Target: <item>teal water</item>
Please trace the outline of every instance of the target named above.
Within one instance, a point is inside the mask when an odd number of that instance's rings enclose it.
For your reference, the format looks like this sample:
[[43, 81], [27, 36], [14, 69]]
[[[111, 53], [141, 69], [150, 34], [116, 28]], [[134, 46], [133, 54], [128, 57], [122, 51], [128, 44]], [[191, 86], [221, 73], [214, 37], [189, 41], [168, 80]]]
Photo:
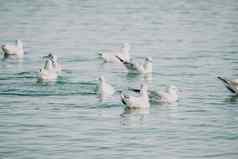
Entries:
[[[53, 158], [129, 158], [154, 158], [199, 159], [212, 158], [217, 159], [226, 158], [238, 159], [238, 98], [232, 96], [215, 77], [219, 75], [231, 78], [237, 78], [238, 53], [238, 4], [236, 0], [203, 0], [199, 1], [181, 0], [123, 0], [119, 1], [113, 0], [76, 0], [66, 1], [62, 0], [30, 1], [21, 1], [13, 0], [1, 2], [0, 13], [0, 44], [11, 42], [16, 39], [22, 39], [27, 53], [23, 61], [6, 60], [0, 62], [0, 159]], [[160, 105], [152, 104], [149, 112], [138, 112], [124, 113], [124, 107], [119, 100], [109, 100], [102, 103], [97, 99], [94, 91], [98, 76], [103, 75], [118, 89], [125, 89], [129, 86], [138, 87], [143, 77], [129, 75], [117, 65], [111, 64], [102, 64], [101, 60], [97, 58], [97, 51], [117, 47], [124, 42], [129, 42], [131, 46], [131, 55], [139, 60], [145, 56], [152, 56], [154, 72], [150, 86], [158, 90], [169, 84], [175, 85], [182, 90], [177, 105]], [[56, 83], [42, 84], [36, 84], [36, 76], [42, 64], [42, 56], [52, 52], [58, 56], [65, 69], [62, 75]]]

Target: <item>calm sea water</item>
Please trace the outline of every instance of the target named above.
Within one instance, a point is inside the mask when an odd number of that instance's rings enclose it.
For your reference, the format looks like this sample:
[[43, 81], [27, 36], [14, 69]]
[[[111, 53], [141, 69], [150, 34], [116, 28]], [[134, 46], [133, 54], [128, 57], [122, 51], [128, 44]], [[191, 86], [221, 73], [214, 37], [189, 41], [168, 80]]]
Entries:
[[[215, 158], [238, 159], [238, 98], [232, 96], [215, 77], [219, 75], [231, 78], [238, 78], [238, 4], [236, 0], [202, 0], [198, 1], [184, 0], [99, 0], [73, 0], [69, 1], [59, 0], [33, 1], [22, 1], [13, 0], [1, 2], [0, 13], [0, 44], [12, 42], [16, 39], [22, 39], [27, 53], [23, 61], [6, 60], [0, 62], [0, 159], [55, 158], [98, 158], [102, 159], [109, 158], [164, 158], [192, 159]], [[98, 101], [94, 91], [98, 76], [103, 75], [118, 89], [125, 89], [129, 86], [138, 87], [143, 78], [139, 76], [128, 75], [122, 67], [114, 64], [102, 64], [101, 60], [97, 58], [97, 52], [103, 49], [108, 49], [119, 47], [122, 42], [130, 42], [132, 56], [138, 60], [145, 56], [152, 56], [154, 71], [150, 87], [159, 90], [167, 85], [173, 84], [182, 90], [179, 102], [173, 105], [158, 105], [152, 104], [149, 112], [140, 112], [124, 113], [124, 107], [119, 100], [108, 100], [102, 103]], [[42, 64], [42, 56], [52, 52], [58, 56], [65, 69], [62, 75], [56, 83], [46, 84], [36, 84], [36, 76]]]

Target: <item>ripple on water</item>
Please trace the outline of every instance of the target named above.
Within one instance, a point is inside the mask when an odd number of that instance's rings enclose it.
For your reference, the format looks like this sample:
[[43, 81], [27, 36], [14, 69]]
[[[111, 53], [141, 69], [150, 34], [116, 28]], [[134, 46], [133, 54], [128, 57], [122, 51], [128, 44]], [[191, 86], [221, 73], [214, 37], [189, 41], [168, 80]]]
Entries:
[[[0, 158], [129, 158], [186, 158], [237, 158], [238, 140], [237, 134], [238, 130], [238, 117], [237, 97], [232, 96], [216, 78], [218, 75], [233, 79], [237, 77], [237, 66], [238, 34], [237, 23], [238, 3], [234, 0], [228, 1], [191, 1], [181, 0], [139, 1], [129, 0], [115, 1], [65, 1], [60, 0], [56, 1], [25, 1], [20, 3], [16, 1], [1, 1], [0, 16], [1, 44], [10, 43], [17, 39], [22, 39], [27, 52], [23, 60], [9, 59], [0, 60]], [[179, 101], [173, 105], [166, 104], [162, 105], [152, 103], [150, 111], [126, 111], [117, 93], [114, 98], [101, 102], [97, 99], [95, 90], [97, 83], [97, 78], [103, 74], [117, 90], [125, 90], [129, 87], [138, 87], [142, 81], [147, 81], [152, 88], [159, 91], [168, 85], [173, 84], [182, 90], [179, 94]], [[149, 56], [153, 58], [153, 75], [147, 78], [141, 75], [129, 74], [121, 64], [104, 63], [96, 56], [99, 50], [116, 48], [125, 42], [131, 43], [131, 56], [137, 61], [142, 62], [142, 57]], [[50, 52], [55, 53], [64, 67], [62, 74], [56, 82], [37, 83], [37, 74], [43, 62], [42, 57]]]

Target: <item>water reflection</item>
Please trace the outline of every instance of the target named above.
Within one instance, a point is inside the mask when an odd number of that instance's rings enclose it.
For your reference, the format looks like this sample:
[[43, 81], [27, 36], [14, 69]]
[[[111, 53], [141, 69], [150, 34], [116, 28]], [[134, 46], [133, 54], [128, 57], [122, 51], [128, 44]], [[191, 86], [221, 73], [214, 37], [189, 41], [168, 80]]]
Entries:
[[146, 115], [150, 113], [149, 109], [131, 109], [125, 108], [123, 112], [120, 116], [121, 116], [121, 122], [120, 120], [121, 125], [132, 126], [138, 126], [143, 125], [144, 121]]
[[[3, 66], [8, 67], [9, 67], [9, 63], [10, 64], [15, 67], [17, 68], [22, 67], [23, 61], [24, 60], [20, 58], [16, 58], [12, 56], [9, 56], [5, 57], [5, 56], [0, 60], [2, 60], [3, 64], [2, 62]], [[1, 51], [0, 53], [1, 55]]]
[[139, 78], [144, 79], [144, 80], [149, 82], [150, 81], [152, 80], [152, 74], [151, 73], [143, 74], [131, 72], [127, 72], [127, 77], [128, 79]]
[[40, 79], [37, 77], [36, 82], [37, 85], [42, 86], [52, 86], [56, 84], [57, 82], [57, 80], [53, 81], [47, 81]]
[[237, 103], [238, 99], [238, 95], [234, 95], [230, 96], [226, 98], [225, 97], [225, 102], [229, 102], [233, 104]]

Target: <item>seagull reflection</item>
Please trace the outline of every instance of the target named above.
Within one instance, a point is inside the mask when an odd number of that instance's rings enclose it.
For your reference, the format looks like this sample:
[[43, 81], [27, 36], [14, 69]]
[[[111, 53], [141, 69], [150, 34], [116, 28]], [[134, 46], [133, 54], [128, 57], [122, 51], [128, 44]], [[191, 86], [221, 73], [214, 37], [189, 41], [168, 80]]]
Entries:
[[225, 98], [225, 102], [236, 103], [238, 100], [238, 96], [236, 95], [231, 95], [233, 96], [229, 96], [228, 98]]
[[144, 120], [146, 115], [150, 113], [149, 110], [150, 109], [131, 109], [125, 108], [123, 113], [119, 116], [121, 116], [121, 125], [132, 126], [140, 126], [144, 124]]

